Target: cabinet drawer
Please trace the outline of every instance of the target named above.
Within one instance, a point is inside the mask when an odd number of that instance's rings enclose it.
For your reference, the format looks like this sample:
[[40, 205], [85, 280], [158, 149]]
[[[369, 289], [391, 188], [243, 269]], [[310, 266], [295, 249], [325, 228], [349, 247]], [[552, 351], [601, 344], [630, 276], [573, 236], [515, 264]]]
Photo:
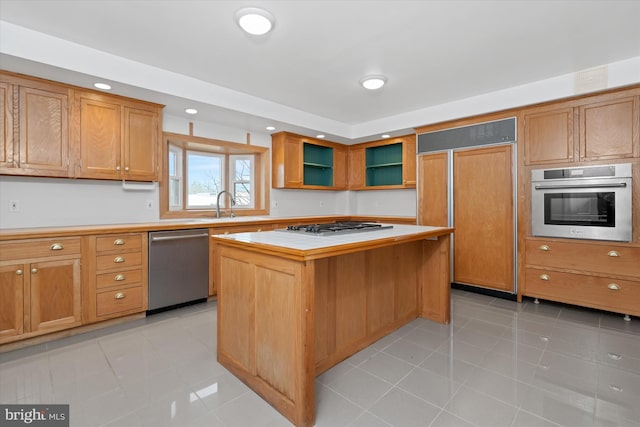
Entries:
[[640, 277], [640, 248], [610, 245], [597, 245], [586, 243], [573, 243], [541, 240], [527, 240], [525, 245], [526, 251], [526, 264], [567, 269]]
[[640, 315], [640, 282], [614, 279], [605, 277], [598, 277], [587, 275], [559, 272], [543, 269], [525, 268], [525, 294], [529, 296], [587, 306], [617, 312], [636, 315]]
[[126, 288], [98, 293], [96, 296], [96, 313], [97, 317], [101, 317], [132, 311], [144, 311], [142, 286], [136, 286], [134, 287]]
[[108, 270], [116, 268], [121, 269], [123, 268], [142, 265], [142, 256], [141, 252], [127, 252], [129, 253], [124, 253], [105, 255], [100, 255], [96, 257], [96, 267], [98, 271]]
[[106, 273], [97, 275], [96, 289], [101, 289], [110, 287], [127, 285], [135, 283], [141, 283], [143, 275], [142, 274], [142, 269], [137, 270], [121, 271]]
[[96, 240], [96, 251], [99, 252], [113, 251], [124, 250], [122, 251], [140, 250], [142, 246], [142, 236], [139, 234], [126, 234], [124, 235], [113, 235], [97, 237]]
[[10, 260], [53, 256], [70, 255], [80, 255], [81, 239], [73, 237], [69, 238], [34, 239], [2, 242], [0, 245], [0, 260]]

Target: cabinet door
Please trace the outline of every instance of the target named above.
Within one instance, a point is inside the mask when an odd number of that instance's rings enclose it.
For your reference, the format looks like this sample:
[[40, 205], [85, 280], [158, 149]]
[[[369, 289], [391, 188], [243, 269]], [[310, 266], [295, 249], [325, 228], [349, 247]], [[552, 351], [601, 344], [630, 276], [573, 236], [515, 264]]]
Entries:
[[125, 123], [124, 130], [124, 150], [123, 155], [124, 175], [126, 179], [133, 180], [157, 181], [159, 176], [158, 172], [159, 156], [158, 131], [158, 116], [157, 112], [125, 107], [124, 112]]
[[10, 337], [22, 334], [24, 321], [23, 315], [24, 301], [24, 280], [25, 276], [24, 271], [25, 266], [22, 264], [10, 265], [0, 267], [0, 340], [6, 337]]
[[15, 167], [14, 160], [13, 116], [13, 86], [3, 82], [0, 82], [0, 137], [2, 137], [2, 142], [0, 145], [0, 168], [11, 168]]
[[355, 190], [365, 188], [366, 168], [365, 147], [360, 146], [355, 148], [349, 148], [349, 176], [348, 180], [349, 184], [349, 189]]
[[464, 150], [454, 152], [453, 172], [454, 240], [454, 281], [513, 292], [514, 288], [514, 220], [512, 158], [512, 145]]
[[286, 137], [284, 143], [284, 188], [300, 188], [302, 184], [303, 161], [302, 152], [303, 143], [297, 138]]
[[69, 176], [69, 124], [68, 117], [69, 91], [65, 88], [52, 87], [45, 90], [27, 87], [20, 87], [19, 92], [20, 99], [19, 118], [20, 127], [19, 134], [19, 166], [26, 174], [42, 176]]
[[30, 264], [30, 280], [31, 284], [30, 307], [30, 324], [31, 332], [40, 331], [50, 331], [67, 328], [73, 326], [80, 325], [81, 321], [80, 262], [79, 258], [72, 259], [40, 262]]
[[119, 179], [121, 175], [120, 171], [121, 167], [122, 135], [121, 127], [122, 113], [122, 106], [118, 103], [109, 101], [105, 99], [96, 99], [89, 95], [80, 94], [79, 99], [79, 138], [80, 166], [76, 176], [87, 178], [108, 179]]
[[444, 152], [421, 155], [418, 159], [418, 224], [423, 225], [447, 227], [449, 225], [448, 216], [448, 153]]
[[403, 186], [410, 188], [415, 188], [416, 184], [416, 160], [417, 156], [416, 151], [416, 144], [415, 135], [411, 138], [407, 137], [403, 142]]
[[640, 157], [640, 122], [639, 97], [627, 97], [583, 106], [580, 107], [580, 160], [597, 160], [636, 157]]
[[524, 144], [525, 152], [525, 165], [539, 164], [571, 162], [574, 160], [574, 131], [573, 108], [565, 108], [550, 111], [546, 111], [524, 114], [525, 126]]
[[333, 152], [334, 150], [334, 162], [333, 171], [334, 175], [333, 180], [333, 185], [334, 189], [338, 190], [342, 190], [347, 189], [347, 184], [348, 180], [347, 173], [347, 167], [348, 157], [347, 148], [345, 147], [335, 146]]

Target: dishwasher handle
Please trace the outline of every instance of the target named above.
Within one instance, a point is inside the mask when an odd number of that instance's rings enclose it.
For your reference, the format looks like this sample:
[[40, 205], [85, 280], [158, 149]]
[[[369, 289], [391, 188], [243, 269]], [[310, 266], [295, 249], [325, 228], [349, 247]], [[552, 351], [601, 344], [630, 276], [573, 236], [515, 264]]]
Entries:
[[165, 241], [176, 240], [189, 239], [196, 238], [207, 237], [210, 235], [207, 233], [201, 233], [199, 234], [184, 235], [168, 236], [151, 236], [150, 240], [153, 242]]

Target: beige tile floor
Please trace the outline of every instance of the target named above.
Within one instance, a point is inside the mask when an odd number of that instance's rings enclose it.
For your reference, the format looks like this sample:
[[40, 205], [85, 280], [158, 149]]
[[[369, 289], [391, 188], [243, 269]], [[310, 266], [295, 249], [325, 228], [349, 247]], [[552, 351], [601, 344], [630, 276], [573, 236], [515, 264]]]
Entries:
[[[626, 323], [620, 315], [544, 302], [536, 306], [529, 298], [522, 304], [454, 289], [452, 297], [452, 324], [442, 325], [419, 318], [317, 377], [317, 426], [339, 427], [416, 426], [444, 427], [481, 426], [557, 426], [640, 427], [640, 318]], [[70, 403], [71, 426], [221, 426], [230, 427], [291, 426], [289, 422], [216, 362], [216, 303], [210, 302], [151, 316], [146, 319], [0, 355], [0, 403]]]

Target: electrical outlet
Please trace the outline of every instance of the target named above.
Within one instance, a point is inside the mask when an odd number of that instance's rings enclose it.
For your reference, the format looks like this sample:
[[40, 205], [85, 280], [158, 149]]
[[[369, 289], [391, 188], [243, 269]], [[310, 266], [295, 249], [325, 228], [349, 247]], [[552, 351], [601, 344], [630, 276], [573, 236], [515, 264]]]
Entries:
[[19, 212], [20, 210], [20, 204], [19, 200], [10, 200], [9, 203], [9, 212]]
[[147, 200], [146, 204], [146, 208], [150, 210], [153, 209], [153, 201], [151, 200]]

